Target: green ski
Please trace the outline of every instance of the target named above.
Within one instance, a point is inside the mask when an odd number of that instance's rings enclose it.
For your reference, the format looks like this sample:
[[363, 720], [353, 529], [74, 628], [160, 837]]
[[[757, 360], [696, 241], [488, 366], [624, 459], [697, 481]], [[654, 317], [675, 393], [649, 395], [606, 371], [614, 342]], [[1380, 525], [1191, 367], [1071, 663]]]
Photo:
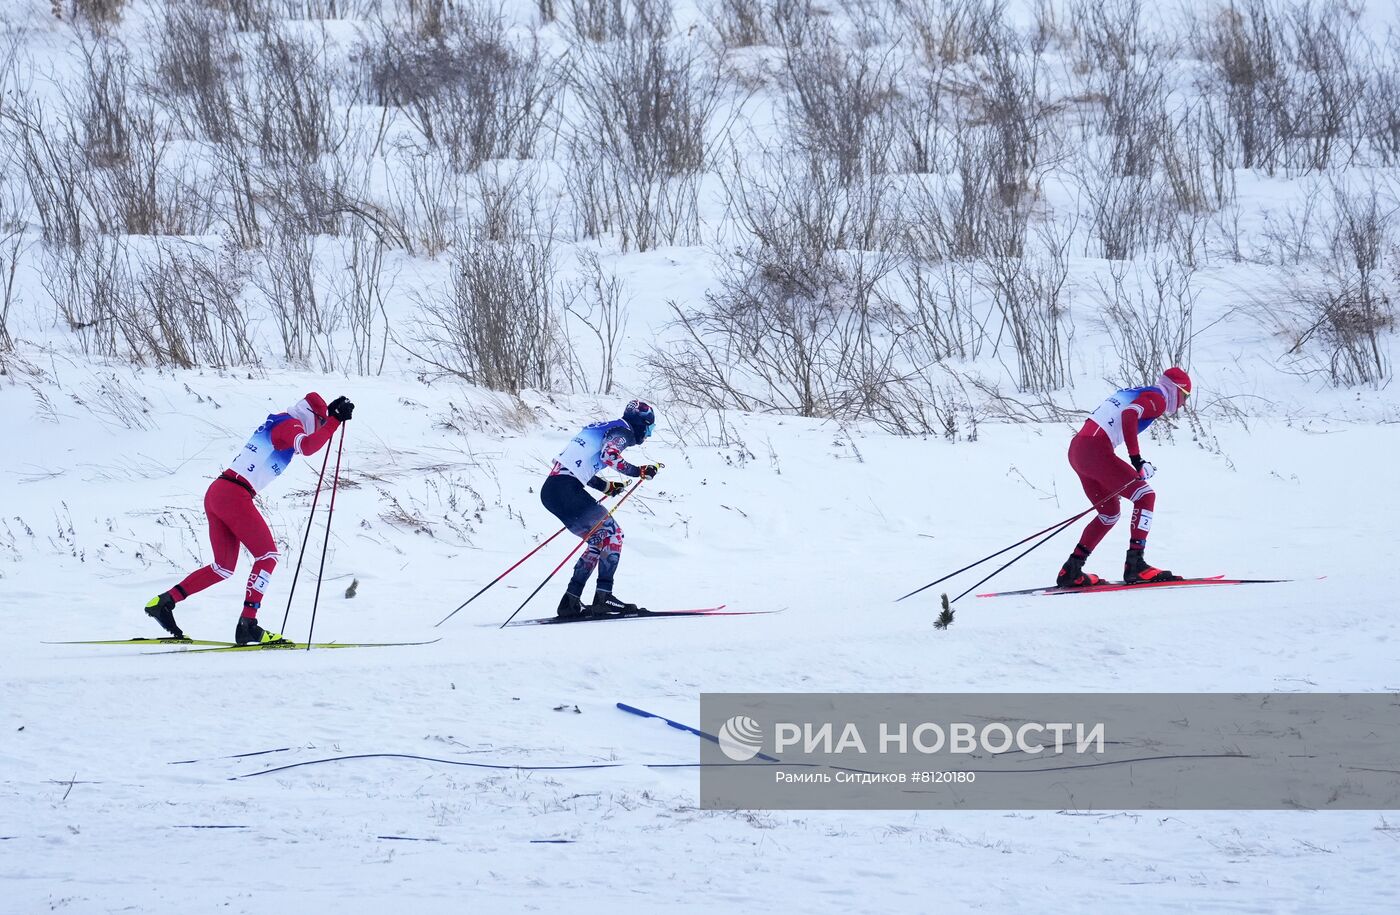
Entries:
[[226, 641], [202, 640], [187, 638], [163, 637], [157, 638], [138, 637], [127, 639], [105, 640], [49, 641], [42, 642], [42, 644], [59, 645], [137, 645], [141, 646], [164, 645], [181, 645], [204, 646], [231, 647], [237, 643]]
[[[304, 650], [308, 648], [308, 644], [289, 641], [277, 642], [279, 643], [239, 645], [224, 643], [217, 646], [191, 649], [187, 651], [179, 650], [173, 651], [147, 652], [146, 654], [181, 653], [269, 651], [280, 650]], [[343, 643], [333, 642], [311, 643], [310, 648], [317, 649], [359, 648], [378, 647], [400, 647], [433, 644], [441, 640], [434, 639], [429, 641], [370, 643]]]

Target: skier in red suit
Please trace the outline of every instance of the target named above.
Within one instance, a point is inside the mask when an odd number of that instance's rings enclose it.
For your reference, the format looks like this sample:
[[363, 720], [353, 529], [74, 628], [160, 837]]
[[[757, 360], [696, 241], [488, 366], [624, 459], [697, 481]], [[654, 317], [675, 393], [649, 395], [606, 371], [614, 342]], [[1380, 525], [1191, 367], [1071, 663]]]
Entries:
[[242, 544], [254, 558], [235, 635], [237, 645], [281, 643], [282, 635], [262, 629], [256, 615], [280, 556], [268, 525], [254, 502], [254, 496], [283, 472], [295, 455], [311, 455], [322, 449], [342, 422], [350, 420], [355, 405], [342, 396], [328, 404], [314, 391], [285, 412], [268, 415], [226, 470], [209, 485], [204, 501], [214, 562], [193, 572], [168, 591], [159, 595], [146, 604], [146, 613], [159, 622], [174, 638], [186, 638], [174, 619], [173, 608], [182, 600], [232, 576]]
[[[1083, 587], [1105, 583], [1096, 575], [1082, 571], [1085, 560], [1119, 519], [1119, 498], [1126, 498], [1133, 503], [1132, 525], [1124, 573], [1124, 583], [1135, 584], [1181, 580], [1180, 576], [1149, 566], [1143, 556], [1155, 509], [1155, 492], [1148, 482], [1156, 468], [1142, 458], [1138, 437], [1157, 417], [1178, 412], [1193, 389], [1189, 375], [1179, 367], [1168, 368], [1154, 385], [1119, 390], [1102, 403], [1091, 415], [1071, 441], [1068, 453], [1069, 463], [1079, 477], [1086, 494], [1099, 510], [1085, 529], [1080, 541], [1058, 574], [1056, 584], [1061, 587]], [[1130, 464], [1117, 456], [1114, 449], [1125, 444]]]

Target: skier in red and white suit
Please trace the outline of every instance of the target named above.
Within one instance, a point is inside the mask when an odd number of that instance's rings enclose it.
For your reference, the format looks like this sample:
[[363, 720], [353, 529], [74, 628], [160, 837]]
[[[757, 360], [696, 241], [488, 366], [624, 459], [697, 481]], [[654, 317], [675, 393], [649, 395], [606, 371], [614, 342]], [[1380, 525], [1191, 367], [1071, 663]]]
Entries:
[[240, 545], [245, 546], [254, 558], [235, 635], [237, 644], [282, 642], [282, 635], [261, 629], [256, 615], [280, 556], [268, 525], [254, 503], [254, 496], [284, 471], [296, 454], [311, 455], [322, 449], [342, 422], [350, 420], [355, 405], [342, 395], [329, 405], [314, 391], [285, 412], [269, 415], [234, 459], [230, 466], [209, 485], [204, 501], [214, 562], [189, 574], [180, 583], [149, 601], [145, 610], [175, 638], [186, 638], [173, 617], [175, 604], [233, 575]]
[[[1083, 587], [1104, 583], [1097, 575], [1082, 571], [1085, 560], [1119, 519], [1119, 498], [1126, 498], [1133, 503], [1132, 525], [1123, 581], [1132, 584], [1180, 580], [1180, 576], [1147, 565], [1143, 555], [1153, 518], [1155, 492], [1148, 482], [1156, 469], [1140, 455], [1139, 436], [1158, 416], [1177, 413], [1191, 393], [1191, 380], [1184, 370], [1174, 367], [1167, 369], [1154, 385], [1119, 390], [1102, 403], [1090, 416], [1071, 442], [1068, 453], [1069, 463], [1079, 477], [1085, 492], [1099, 511], [1085, 529], [1080, 541], [1058, 574], [1057, 587]], [[1125, 445], [1131, 465], [1115, 455], [1118, 445]]]

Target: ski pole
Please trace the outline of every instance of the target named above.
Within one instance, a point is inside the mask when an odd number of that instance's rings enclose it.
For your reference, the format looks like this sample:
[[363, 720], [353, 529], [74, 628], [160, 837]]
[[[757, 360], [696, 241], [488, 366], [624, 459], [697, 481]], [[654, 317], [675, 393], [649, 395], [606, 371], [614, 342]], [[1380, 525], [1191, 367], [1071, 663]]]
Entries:
[[619, 498], [617, 502], [588, 532], [581, 540], [527, 597], [499, 628], [505, 628], [526, 605], [537, 595], [554, 576], [588, 541], [592, 536], [639, 487], [645, 478], [640, 478]]
[[314, 632], [314, 626], [317, 610], [330, 534], [336, 496], [338, 489], [338, 481], [346, 427], [343, 423], [340, 430], [337, 452], [337, 460], [335, 468], [322, 555], [318, 569], [317, 580], [310, 625], [308, 632], [306, 650], [310, 651]]
[[1067, 520], [1046, 535], [1041, 539], [971, 586], [950, 600], [949, 604], [954, 603], [1004, 570], [1053, 538], [1065, 530], [1078, 519], [1073, 518]]
[[325, 471], [328, 465], [330, 451], [328, 447], [324, 455], [310, 512], [305, 528], [304, 535], [292, 581], [282, 625], [278, 632], [285, 632], [294, 595], [306, 549], [323, 480]]
[[1132, 484], [1139, 481], [1135, 478], [1127, 483], [1111, 494], [1104, 497], [1079, 513], [1034, 533], [1006, 547], [967, 565], [898, 598], [894, 602], [899, 602], [924, 591], [953, 577], [1005, 553], [1035, 538], [1052, 531], [1056, 533], [1118, 496]]
[[[496, 584], [568, 529], [563, 527], [543, 541], [494, 579], [479, 590], [436, 624], [434, 628], [439, 627]], [[608, 495], [604, 495], [599, 501], [600, 504]]]

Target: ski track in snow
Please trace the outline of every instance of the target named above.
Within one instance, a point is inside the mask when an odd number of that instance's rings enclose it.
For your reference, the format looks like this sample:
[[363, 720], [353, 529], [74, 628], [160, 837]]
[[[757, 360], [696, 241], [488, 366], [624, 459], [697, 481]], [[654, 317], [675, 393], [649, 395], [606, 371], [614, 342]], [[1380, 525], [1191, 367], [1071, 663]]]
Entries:
[[[1065, 810], [1057, 812], [723, 813], [696, 810], [697, 770], [642, 767], [696, 760], [695, 738], [615, 710], [617, 700], [695, 724], [702, 690], [1012, 691], [1379, 690], [1400, 687], [1391, 584], [1395, 495], [1372, 474], [1336, 472], [1352, 458], [1393, 452], [1395, 427], [1344, 427], [1316, 436], [1277, 425], [1220, 431], [1223, 458], [1185, 440], [1152, 443], [1160, 508], [1148, 556], [1180, 572], [1300, 578], [1291, 584], [1060, 598], [964, 599], [948, 632], [931, 628], [939, 588], [896, 606], [892, 597], [1082, 507], [1064, 456], [1066, 427], [985, 427], [978, 442], [955, 445], [847, 431], [812, 421], [734, 417], [743, 446], [684, 446], [668, 431], [642, 450], [669, 465], [620, 514], [627, 538], [618, 591], [656, 608], [728, 603], [732, 609], [789, 608], [782, 615], [494, 630], [476, 625], [504, 619], [569, 547], [560, 540], [437, 631], [431, 624], [554, 528], [534, 494], [549, 457], [594, 405], [555, 408], [526, 433], [435, 431], [450, 394], [382, 379], [363, 394], [345, 446], [349, 483], [338, 504], [315, 636], [336, 641], [444, 637], [437, 645], [348, 651], [149, 655], [146, 648], [44, 645], [39, 641], [158, 634], [139, 608], [208, 549], [182, 530], [241, 428], [303, 386], [301, 378], [220, 388], [221, 408], [195, 402], [171, 379], [145, 378], [166, 402], [146, 430], [96, 431], [86, 422], [33, 423], [25, 435], [52, 475], [35, 480], [13, 464], [5, 470], [7, 548], [0, 588], [10, 636], [0, 647], [0, 911], [264, 911], [407, 908], [616, 911], [617, 907], [713, 910], [799, 899], [802, 911], [1037, 909], [1374, 910], [1390, 907], [1400, 818], [1373, 812], [1137, 812]], [[285, 552], [263, 620], [280, 622], [315, 468], [301, 461], [263, 500]], [[232, 580], [182, 604], [177, 617], [193, 637], [231, 637], [248, 559]], [[352, 759], [237, 780], [231, 778], [306, 760], [376, 752], [521, 765], [624, 763], [618, 768], [545, 772], [473, 769], [405, 759]], [[1045, 582], [1074, 540], [1067, 534], [993, 581], [1002, 588]], [[484, 506], [460, 513], [432, 494], [452, 480], [483, 493]], [[288, 635], [304, 638], [313, 584], [303, 575]], [[1089, 567], [1114, 575], [1127, 525], [1101, 547]], [[28, 390], [0, 389], [4, 415], [31, 415]], [[422, 522], [390, 524], [383, 488]], [[559, 578], [522, 615], [550, 613]], [[777, 461], [736, 457], [771, 439]], [[469, 548], [448, 528], [449, 516], [471, 526]], [[116, 468], [165, 468], [111, 480]], [[450, 461], [461, 470], [411, 471]]]

